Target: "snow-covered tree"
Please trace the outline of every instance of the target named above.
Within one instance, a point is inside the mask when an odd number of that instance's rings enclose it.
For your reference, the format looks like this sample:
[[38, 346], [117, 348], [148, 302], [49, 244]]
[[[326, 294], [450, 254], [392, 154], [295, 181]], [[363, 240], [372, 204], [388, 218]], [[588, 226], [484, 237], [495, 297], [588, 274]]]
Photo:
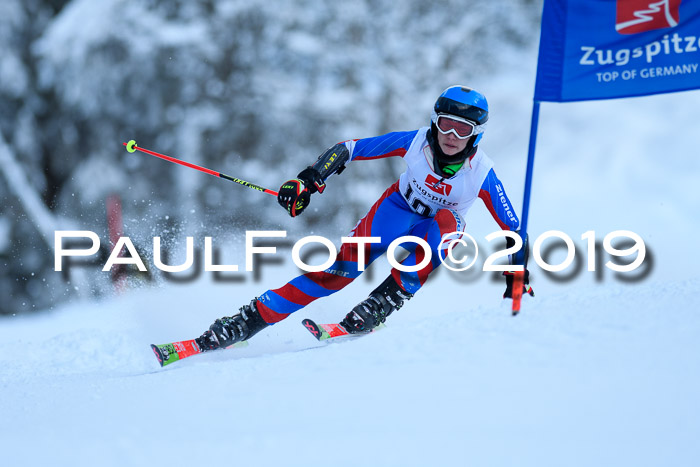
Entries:
[[[413, 129], [427, 124], [434, 97], [450, 84], [471, 82], [501, 67], [505, 58], [536, 41], [541, 0], [418, 1], [362, 0], [353, 2], [241, 0], [211, 1], [102, 0], [42, 1], [5, 0], [0, 7], [0, 43], [5, 51], [0, 58], [0, 128], [8, 147], [52, 215], [67, 219], [106, 238], [104, 199], [112, 193], [120, 194], [124, 205], [125, 232], [147, 247], [153, 235], [179, 236], [291, 225], [274, 199], [138, 153], [129, 155], [121, 143], [135, 138], [140, 145], [274, 189], [312, 162], [325, 148], [341, 140], [371, 136], [390, 131]], [[380, 192], [397, 177], [400, 161], [387, 160], [373, 164], [352, 164], [295, 224], [295, 228], [335, 223], [342, 232], [348, 230]], [[27, 297], [29, 286], [18, 286], [15, 278], [40, 270], [41, 279], [55, 284], [57, 274], [51, 268], [52, 251], [38, 239], [36, 227], [4, 179], [1, 185], [0, 234], [11, 241], [1, 241], [2, 288]], [[61, 297], [43, 292], [29, 299], [44, 306]], [[18, 309], [16, 305], [1, 305], [3, 313]], [[26, 257], [37, 256], [27, 270]]]

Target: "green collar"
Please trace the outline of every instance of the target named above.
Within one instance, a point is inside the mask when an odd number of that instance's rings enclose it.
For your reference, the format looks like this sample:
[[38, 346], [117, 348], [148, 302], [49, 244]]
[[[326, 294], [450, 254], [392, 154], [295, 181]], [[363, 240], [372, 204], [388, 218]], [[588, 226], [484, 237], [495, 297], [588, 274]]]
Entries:
[[439, 168], [442, 172], [450, 177], [454, 176], [462, 167], [464, 165], [464, 161], [458, 163], [445, 165], [446, 166]]

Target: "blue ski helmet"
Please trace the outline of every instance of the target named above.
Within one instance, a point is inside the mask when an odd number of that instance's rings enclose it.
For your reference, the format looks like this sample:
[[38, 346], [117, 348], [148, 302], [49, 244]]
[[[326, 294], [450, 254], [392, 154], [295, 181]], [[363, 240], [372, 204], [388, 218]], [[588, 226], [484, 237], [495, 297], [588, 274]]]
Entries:
[[[448, 114], [457, 116], [473, 122], [477, 125], [484, 125], [488, 120], [488, 104], [484, 95], [477, 91], [467, 87], [456, 85], [448, 88], [440, 95], [436, 101], [431, 117], [432, 123], [435, 124], [437, 119], [438, 114]], [[476, 139], [471, 145], [476, 146], [479, 142], [484, 132], [481, 132], [476, 135]]]
[[[433, 152], [435, 170], [445, 176], [453, 176], [465, 161], [476, 153], [477, 146], [482, 137], [488, 117], [488, 104], [484, 95], [466, 86], [455, 85], [448, 88], [439, 96], [435, 103], [431, 116], [431, 128], [427, 135], [428, 141]], [[447, 114], [462, 118], [474, 123], [476, 132], [468, 141], [467, 145], [463, 151], [455, 155], [447, 156], [442, 150], [437, 141], [437, 119], [440, 114]]]

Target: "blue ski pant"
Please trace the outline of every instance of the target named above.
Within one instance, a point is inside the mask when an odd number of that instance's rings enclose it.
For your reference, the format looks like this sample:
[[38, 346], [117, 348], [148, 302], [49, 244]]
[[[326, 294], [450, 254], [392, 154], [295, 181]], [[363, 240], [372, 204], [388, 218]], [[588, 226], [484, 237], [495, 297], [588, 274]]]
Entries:
[[[351, 233], [355, 237], [379, 237], [381, 242], [362, 245], [355, 243], [343, 243], [333, 264], [326, 271], [308, 273], [298, 276], [279, 288], [266, 291], [257, 299], [257, 307], [264, 320], [271, 324], [280, 321], [319, 298], [328, 296], [342, 289], [353, 281], [376, 259], [383, 254], [394, 240], [403, 236], [417, 236], [426, 241], [431, 250], [431, 261], [417, 271], [408, 273], [393, 267], [391, 274], [398, 284], [406, 291], [413, 294], [421, 288], [432, 271], [440, 265], [441, 261], [438, 249], [441, 243], [443, 235], [463, 230], [464, 222], [458, 213], [450, 209], [439, 209], [434, 217], [426, 217], [413, 211], [399, 191], [398, 182], [388, 188], [365, 216], [360, 220]], [[426, 257], [423, 248], [413, 243], [407, 243], [402, 245], [411, 252], [401, 263], [402, 267], [419, 265]], [[358, 248], [364, 248], [363, 271], [360, 267], [360, 257]]]

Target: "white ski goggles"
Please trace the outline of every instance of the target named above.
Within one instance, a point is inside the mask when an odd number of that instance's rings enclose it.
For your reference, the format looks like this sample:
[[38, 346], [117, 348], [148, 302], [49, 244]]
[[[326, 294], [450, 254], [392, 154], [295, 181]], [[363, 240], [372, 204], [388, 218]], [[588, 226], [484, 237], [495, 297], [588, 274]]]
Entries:
[[453, 133], [458, 139], [466, 139], [477, 134], [483, 133], [485, 129], [485, 124], [479, 125], [463, 118], [448, 114], [437, 114], [435, 121], [436, 126], [440, 133], [445, 134]]

